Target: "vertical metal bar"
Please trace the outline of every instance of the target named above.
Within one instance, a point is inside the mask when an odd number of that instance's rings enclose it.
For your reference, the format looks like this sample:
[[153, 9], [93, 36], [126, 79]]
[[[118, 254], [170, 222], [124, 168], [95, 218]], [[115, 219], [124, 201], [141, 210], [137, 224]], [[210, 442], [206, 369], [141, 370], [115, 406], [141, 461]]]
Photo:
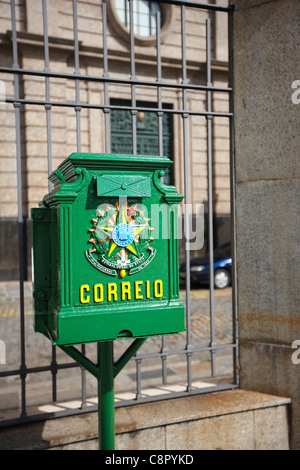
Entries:
[[[160, 11], [156, 12], [157, 29], [156, 27], [157, 57], [157, 82], [160, 83], [162, 78], [161, 59], [161, 46], [160, 23]], [[158, 115], [158, 148], [159, 156], [163, 156], [163, 112], [159, 110]], [[163, 384], [167, 384], [167, 371], [166, 362], [167, 358], [166, 354], [161, 356], [162, 362], [162, 380]], [[162, 109], [162, 91], [159, 85], [157, 89], [158, 107], [160, 109]], [[166, 337], [163, 335], [161, 345], [161, 353], [164, 353], [166, 350]]]
[[102, 450], [114, 450], [115, 436], [114, 401], [114, 368], [113, 345], [113, 341], [109, 341], [105, 342], [97, 343], [98, 353], [98, 365], [100, 372], [98, 379], [98, 409], [99, 443], [99, 448]]
[[[16, 100], [14, 103], [15, 113], [16, 135], [17, 178], [18, 215], [19, 265], [19, 282], [20, 304], [20, 359], [20, 368], [19, 370], [21, 382], [21, 418], [26, 417], [26, 374], [27, 372], [25, 360], [25, 322], [24, 299], [24, 262], [23, 258], [24, 254], [24, 231], [23, 208], [22, 183], [21, 141], [21, 132], [20, 111], [21, 105], [18, 101], [20, 97], [19, 75], [15, 72], [14, 77], [14, 99]], [[11, 0], [11, 13], [12, 31], [13, 53], [13, 69], [19, 69], [18, 54], [16, 25], [15, 6], [15, 1]]]
[[[50, 72], [49, 61], [49, 49], [48, 30], [47, 7], [47, 0], [43, 0], [42, 4], [43, 18], [44, 49], [44, 59], [45, 65], [44, 72]], [[50, 103], [45, 105], [46, 114], [47, 136], [47, 145], [48, 167], [48, 175], [50, 175], [52, 171], [52, 149], [51, 126], [51, 107]], [[52, 373], [52, 400], [56, 402], [57, 396], [57, 384], [56, 380], [57, 376], [56, 348], [56, 347], [52, 345], [51, 375]], [[50, 100], [50, 79], [47, 75], [45, 78], [45, 89], [46, 101], [49, 102]], [[48, 179], [48, 189], [50, 193], [52, 189], [52, 183]]]
[[[192, 378], [191, 365], [192, 353], [190, 352], [191, 346], [191, 315], [190, 294], [191, 290], [190, 273], [190, 233], [189, 229], [190, 223], [189, 216], [190, 218], [189, 201], [189, 175], [188, 152], [188, 119], [189, 115], [187, 111], [187, 91], [184, 87], [182, 91], [183, 95], [183, 107], [184, 113], [182, 114], [183, 120], [183, 143], [184, 165], [184, 178], [185, 210], [185, 225], [186, 247], [185, 255], [186, 265], [186, 316], [187, 334], [186, 338], [187, 376], [187, 391], [192, 390]], [[181, 34], [182, 56], [182, 78], [183, 84], [187, 83], [186, 52], [186, 44], [185, 40], [186, 36], [185, 23], [185, 6], [181, 5]]]
[[[237, 271], [236, 248], [236, 208], [235, 203], [236, 199], [235, 186], [236, 182], [235, 177], [235, 162], [234, 139], [234, 117], [233, 92], [230, 92], [229, 97], [229, 112], [233, 114], [233, 117], [229, 118], [230, 144], [230, 190], [231, 212], [231, 244], [232, 266], [232, 271], [231, 275], [232, 279], [232, 304], [233, 326], [233, 342], [237, 345], [238, 339], [238, 334], [237, 325], [238, 321], [237, 300]], [[229, 87], [233, 88], [233, 7], [228, 14], [228, 39], [229, 61]], [[234, 383], [239, 385], [238, 364], [238, 345], [233, 349], [233, 369]]]
[[[78, 23], [77, 4], [77, 0], [73, 0], [73, 18], [74, 40], [74, 50], [75, 72], [75, 76], [81, 75], [80, 74], [79, 49], [78, 32]], [[75, 80], [75, 100], [76, 104], [75, 108], [76, 116], [76, 126], [77, 148], [77, 152], [81, 152], [81, 128], [80, 115], [81, 111], [80, 100], [80, 81], [77, 77]], [[81, 374], [82, 408], [86, 407], [86, 370], [81, 366]], [[83, 355], [85, 350], [85, 346], [83, 344], [81, 348]]]
[[[106, 4], [107, 3], [103, 2], [102, 7], [103, 32], [103, 78], [109, 78], [108, 65], [107, 37], [107, 15]], [[110, 111], [109, 107], [103, 109], [105, 116], [105, 152], [108, 153], [110, 152], [110, 130], [109, 123]], [[104, 104], [108, 106], [109, 105], [108, 84], [107, 82], [104, 82]]]
[[[81, 399], [81, 409], [82, 409], [86, 408], [87, 404], [86, 385], [86, 371], [84, 367], [81, 367], [81, 394], [82, 392]], [[82, 344], [81, 347], [81, 351], [83, 355], [84, 357], [86, 352], [85, 344]]]
[[[161, 43], [160, 26], [158, 26], [157, 29], [157, 83], [160, 83], [162, 79], [161, 56]], [[163, 112], [158, 111], [158, 124], [159, 144], [159, 156], [163, 156]], [[158, 99], [158, 108], [162, 110], [162, 91], [160, 86], [157, 87]], [[157, 25], [161, 25], [160, 24], [160, 11], [157, 11], [156, 17]]]
[[128, 16], [128, 11], [126, 6], [128, 1], [129, 0], [123, 0], [124, 11], [125, 15], [125, 24], [128, 28], [129, 25]]
[[52, 357], [50, 367], [51, 365], [52, 383], [52, 399], [55, 403], [57, 400], [57, 373], [58, 367], [57, 369], [56, 352], [56, 346], [52, 346]]
[[[73, 0], [73, 16], [74, 38], [74, 48], [75, 70], [75, 76], [80, 75], [79, 54], [78, 30], [77, 2], [77, 0]], [[76, 78], [75, 81], [75, 100], [76, 104], [75, 108], [76, 114], [77, 141], [77, 152], [81, 152], [81, 139], [80, 116], [81, 109], [80, 102], [80, 80]]]
[[[50, 72], [49, 61], [49, 48], [48, 31], [47, 8], [47, 0], [43, 0], [42, 4], [43, 10], [43, 22], [44, 44], [44, 59], [45, 65], [44, 72]], [[47, 144], [48, 166], [48, 175], [50, 175], [52, 171], [52, 159], [51, 136], [51, 105], [46, 103], [45, 108], [46, 112], [47, 130]], [[49, 76], [45, 76], [45, 87], [46, 101], [49, 102], [50, 100], [50, 80]], [[49, 180], [48, 187], [50, 193], [52, 188], [52, 184]]]
[[[130, 43], [131, 65], [131, 80], [136, 80], [135, 63], [134, 40], [134, 32], [133, 9], [133, 0], [129, 0], [130, 20]], [[132, 118], [132, 150], [133, 154], [137, 154], [137, 110], [131, 110]], [[136, 108], [136, 91], [135, 84], [131, 84], [131, 106]]]
[[149, 35], [152, 35], [152, 6], [150, 1], [147, 2], [149, 11], [148, 23], [149, 31]]
[[[213, 231], [213, 187], [212, 164], [212, 116], [207, 114], [207, 141], [208, 163], [208, 214], [209, 236], [209, 277], [210, 293], [209, 297], [210, 309], [210, 347], [214, 349], [215, 343], [215, 328], [214, 305], [214, 268], [213, 264], [214, 260]], [[211, 76], [211, 42], [210, 19], [206, 19], [206, 46], [207, 86], [212, 87]], [[212, 376], [215, 376], [215, 350], [211, 348], [211, 370]], [[212, 95], [210, 89], [207, 93], [207, 111], [212, 112]]]
[[135, 354], [136, 360], [136, 386], [136, 399], [137, 401], [140, 397], [141, 399], [141, 366], [142, 360], [143, 359], [139, 358], [140, 354], [140, 351], [137, 351], [136, 356]]

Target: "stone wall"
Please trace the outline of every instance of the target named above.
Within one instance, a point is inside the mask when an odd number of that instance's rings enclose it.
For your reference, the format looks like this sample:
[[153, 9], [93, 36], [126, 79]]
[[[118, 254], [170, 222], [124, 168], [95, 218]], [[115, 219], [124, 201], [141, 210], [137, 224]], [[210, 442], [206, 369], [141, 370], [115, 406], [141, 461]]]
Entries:
[[[185, 453], [192, 450], [289, 450], [289, 399], [259, 393], [236, 390], [162, 401], [116, 409], [115, 418], [116, 450], [136, 451], [143, 450], [181, 450]], [[42, 449], [63, 450], [98, 450], [98, 416], [96, 412], [16, 426], [0, 430], [0, 450], [38, 450]], [[59, 404], [62, 409], [69, 404]]]
[[292, 397], [292, 448], [300, 449], [300, 365], [292, 364], [292, 341], [300, 339], [299, 280], [300, 276], [299, 237], [300, 207], [299, 202], [300, 176], [299, 155], [300, 142], [299, 135], [299, 106], [292, 102], [292, 84], [300, 75], [300, 68], [298, 59], [300, 4], [298, 0], [235, 0], [234, 27], [234, 58], [236, 177], [237, 211], [236, 215], [237, 237], [239, 334], [240, 342], [240, 379], [243, 388]]

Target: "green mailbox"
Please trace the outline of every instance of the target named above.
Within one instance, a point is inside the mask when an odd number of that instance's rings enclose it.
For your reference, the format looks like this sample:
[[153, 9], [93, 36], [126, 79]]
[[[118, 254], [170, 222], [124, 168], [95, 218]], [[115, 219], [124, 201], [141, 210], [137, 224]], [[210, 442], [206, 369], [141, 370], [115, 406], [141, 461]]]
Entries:
[[120, 338], [136, 338], [177, 333], [185, 330], [184, 307], [179, 298], [179, 281], [177, 209], [183, 197], [174, 186], [163, 185], [162, 177], [171, 162], [167, 157], [102, 154], [73, 153], [49, 177], [54, 186], [52, 192], [45, 196], [39, 207], [32, 209], [33, 231], [35, 330], [44, 334], [55, 344], [64, 345], [114, 340]]

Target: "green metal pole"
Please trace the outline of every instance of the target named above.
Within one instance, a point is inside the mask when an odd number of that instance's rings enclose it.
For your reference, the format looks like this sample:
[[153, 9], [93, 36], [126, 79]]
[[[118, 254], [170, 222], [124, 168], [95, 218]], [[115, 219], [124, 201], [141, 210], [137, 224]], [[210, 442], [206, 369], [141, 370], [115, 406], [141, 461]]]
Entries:
[[99, 449], [104, 450], [114, 450], [115, 446], [115, 418], [114, 395], [114, 368], [113, 345], [113, 341], [98, 342], [98, 366], [100, 369], [98, 380], [98, 415], [99, 437]]

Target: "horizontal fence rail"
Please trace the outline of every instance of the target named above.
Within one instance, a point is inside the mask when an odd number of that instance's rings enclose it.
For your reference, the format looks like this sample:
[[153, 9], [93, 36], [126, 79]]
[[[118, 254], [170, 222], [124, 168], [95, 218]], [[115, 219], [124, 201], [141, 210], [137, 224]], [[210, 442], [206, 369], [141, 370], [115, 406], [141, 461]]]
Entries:
[[[12, 105], [15, 113], [18, 202], [19, 258], [20, 336], [20, 369], [0, 371], [0, 379], [13, 376], [21, 378], [21, 412], [18, 418], [0, 421], [0, 428], [22, 422], [27, 422], [97, 410], [97, 405], [87, 405], [85, 370], [81, 369], [81, 406], [75, 409], [28, 415], [26, 397], [26, 380], [29, 375], [49, 371], [52, 375], [52, 400], [57, 401], [57, 372], [79, 367], [75, 362], [58, 363], [56, 347], [52, 347], [51, 363], [46, 366], [28, 367], [26, 363], [26, 347], [24, 283], [24, 254], [25, 250], [23, 194], [22, 181], [22, 159], [26, 156], [23, 149], [21, 113], [24, 106], [31, 105], [44, 108], [46, 115], [48, 174], [52, 173], [52, 133], [53, 107], [73, 108], [76, 118], [76, 150], [81, 153], [82, 145], [82, 117], [81, 113], [83, 109], [103, 110], [105, 137], [105, 152], [110, 153], [110, 113], [115, 110], [127, 111], [131, 113], [132, 123], [132, 154], [137, 153], [137, 113], [142, 111], [157, 113], [159, 155], [163, 155], [163, 115], [177, 115], [182, 118], [184, 191], [185, 204], [190, 204], [191, 185], [190, 178], [189, 119], [194, 116], [201, 116], [206, 119], [207, 127], [208, 217], [208, 238], [210, 269], [209, 307], [210, 313], [210, 341], [205, 346], [193, 344], [191, 322], [191, 283], [190, 274], [191, 256], [188, 233], [185, 255], [186, 273], [186, 322], [187, 328], [184, 347], [167, 348], [167, 338], [161, 337], [161, 350], [145, 353], [138, 351], [132, 359], [136, 365], [136, 391], [135, 398], [116, 402], [116, 407], [234, 388], [238, 386], [237, 364], [238, 358], [237, 323], [235, 240], [234, 148], [233, 135], [232, 39], [231, 34], [232, 8], [211, 3], [199, 3], [195, 1], [162, 1], [158, 3], [180, 8], [181, 23], [179, 32], [181, 40], [181, 83], [162, 79], [161, 37], [159, 27], [156, 34], [156, 49], [157, 75], [154, 80], [136, 78], [135, 37], [133, 31], [133, 0], [129, 0], [130, 26], [128, 56], [130, 60], [130, 78], [110, 76], [107, 39], [108, 30], [107, 7], [105, 2], [98, 2], [101, 13], [103, 47], [100, 58], [103, 62], [103, 76], [82, 74], [80, 70], [80, 61], [83, 54], [79, 40], [77, 0], [73, 0], [73, 34], [74, 74], [50, 71], [49, 51], [51, 43], [48, 32], [48, 7], [47, 0], [42, 0], [44, 63], [44, 70], [32, 70], [21, 66], [19, 49], [15, 1], [11, 0], [11, 30], [6, 32], [6, 38], [12, 42], [12, 67], [0, 65], [0, 74], [8, 74], [14, 77], [14, 96], [4, 98], [5, 102]], [[230, 142], [231, 239], [232, 263], [232, 342], [223, 344], [217, 343], [215, 333], [215, 302], [213, 260], [214, 253], [213, 160], [213, 120], [216, 116], [228, 119]], [[200, 65], [205, 68], [206, 84], [192, 83], [188, 76], [188, 68], [186, 52], [186, 8], [190, 8], [207, 12], [220, 12], [228, 17], [229, 79], [228, 86], [214, 86], [212, 78], [211, 35], [211, 20], [206, 18], [206, 62]], [[166, 384], [168, 378], [167, 359], [176, 355], [186, 358], [186, 385], [185, 390], [143, 397], [141, 384], [142, 364], [147, 359], [161, 359], [162, 384]], [[211, 377], [216, 377], [216, 352], [231, 349], [233, 360], [232, 372], [233, 380], [229, 383], [220, 383], [202, 388], [193, 387], [192, 361], [195, 354], [205, 352], [210, 353]], [[21, 79], [26, 76], [40, 77], [45, 79], [45, 99], [34, 99], [23, 97], [21, 91]], [[62, 79], [71, 80], [75, 86], [75, 101], [62, 101], [51, 98], [51, 79]], [[104, 103], [93, 103], [82, 100], [80, 86], [82, 82], [93, 82], [102, 84], [104, 92]], [[114, 105], [109, 102], [110, 85], [122, 85], [130, 87], [131, 105]], [[182, 106], [175, 108], [163, 108], [162, 89], [175, 90], [181, 93]], [[138, 104], [137, 87], [155, 89], [157, 102], [150, 108]], [[190, 110], [188, 104], [188, 95], [191, 91], [205, 94], [206, 110]], [[213, 96], [218, 93], [227, 93], [229, 102], [229, 112], [213, 111]], [[83, 344], [80, 352], [85, 354], [86, 348]], [[157, 24], [160, 24], [160, 13], [157, 13]]]

